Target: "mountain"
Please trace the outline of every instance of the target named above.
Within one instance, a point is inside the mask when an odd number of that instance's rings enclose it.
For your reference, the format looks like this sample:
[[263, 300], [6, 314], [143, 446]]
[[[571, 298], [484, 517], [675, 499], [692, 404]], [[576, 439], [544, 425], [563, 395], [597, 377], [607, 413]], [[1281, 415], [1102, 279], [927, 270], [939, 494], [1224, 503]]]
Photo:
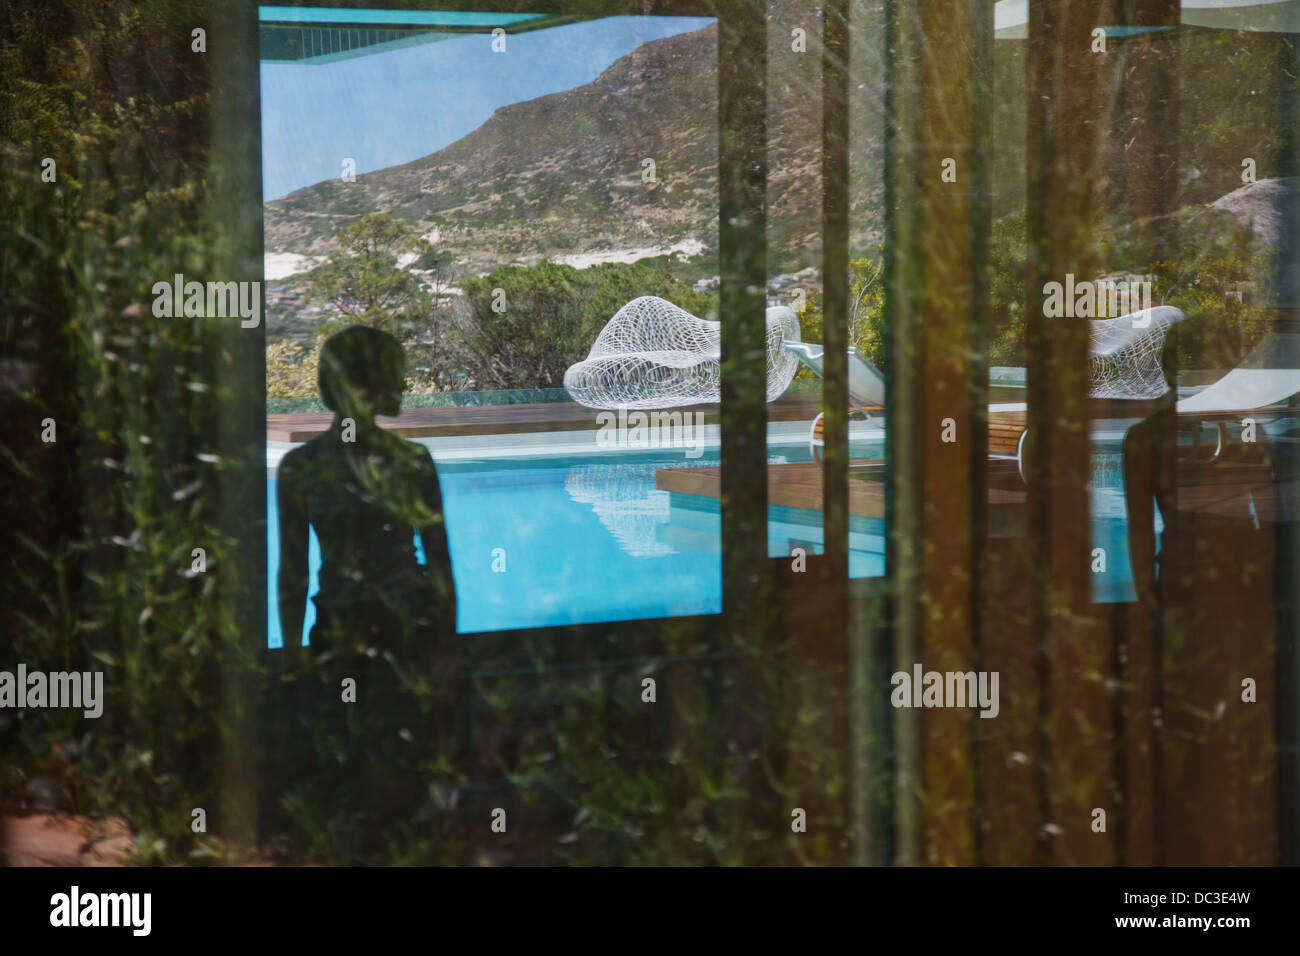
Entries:
[[[500, 108], [480, 127], [444, 149], [409, 163], [358, 176], [354, 182], [326, 181], [265, 204], [267, 254], [324, 255], [337, 228], [365, 213], [382, 211], [406, 220], [457, 254], [460, 274], [482, 273], [509, 262], [633, 251], [649, 256], [674, 248], [699, 258], [701, 275], [717, 268], [717, 30], [715, 26], [643, 44], [585, 86]], [[817, 262], [820, 225], [820, 88], [815, 79], [821, 57], [808, 55], [774, 66], [783, 68], [769, 100], [769, 222], [772, 259], [776, 266], [801, 266]], [[855, 213], [855, 238], [875, 239], [879, 223]], [[879, 160], [873, 145], [854, 164], [860, 168]], [[644, 182], [645, 160], [654, 160], [654, 182]], [[855, 209], [875, 207], [854, 194]]]

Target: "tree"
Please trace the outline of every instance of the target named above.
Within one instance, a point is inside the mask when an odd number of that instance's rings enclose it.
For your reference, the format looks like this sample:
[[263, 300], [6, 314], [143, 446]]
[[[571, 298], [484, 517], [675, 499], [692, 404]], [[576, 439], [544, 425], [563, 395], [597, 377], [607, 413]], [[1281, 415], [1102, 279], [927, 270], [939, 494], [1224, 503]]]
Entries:
[[[884, 285], [882, 277], [883, 261], [880, 257], [882, 247], [877, 247], [877, 256], [850, 260], [848, 343], [883, 372], [887, 369], [888, 363], [884, 348]], [[807, 296], [806, 307], [798, 314], [803, 340], [813, 342], [824, 342], [824, 303], [821, 291], [814, 291]], [[796, 377], [803, 378], [816, 378], [809, 368], [801, 365]]]
[[339, 230], [335, 252], [314, 272], [309, 289], [309, 297], [324, 304], [333, 313], [318, 327], [318, 336], [330, 334], [344, 324], [361, 323], [396, 335], [407, 349], [413, 378], [420, 386], [436, 388], [447, 372], [447, 350], [441, 347], [448, 315], [448, 271], [454, 257], [415, 232], [410, 224], [384, 213], [368, 214]]
[[309, 349], [291, 340], [284, 340], [267, 346], [266, 350], [267, 368], [267, 397], [274, 398], [314, 397], [318, 391], [318, 371], [321, 342], [317, 341]]

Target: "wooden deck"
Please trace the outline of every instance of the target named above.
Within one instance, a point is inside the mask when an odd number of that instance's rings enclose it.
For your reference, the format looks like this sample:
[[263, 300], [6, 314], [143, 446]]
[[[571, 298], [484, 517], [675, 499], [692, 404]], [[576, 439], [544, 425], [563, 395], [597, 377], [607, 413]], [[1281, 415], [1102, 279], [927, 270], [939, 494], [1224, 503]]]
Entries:
[[[823, 511], [822, 466], [817, 463], [769, 464], [767, 471], [769, 505], [816, 511]], [[879, 462], [850, 462], [848, 479], [849, 514], [872, 518], [882, 518], [884, 514], [884, 465]], [[721, 492], [721, 467], [699, 467], [695, 468], [666, 468], [655, 470], [655, 488], [673, 493], [719, 499]], [[989, 492], [990, 510], [1018, 510], [1023, 508], [1026, 498], [1024, 491], [990, 487]]]
[[[819, 511], [823, 509], [822, 486], [822, 465], [811, 463], [768, 465], [768, 489], [770, 505]], [[883, 466], [879, 463], [851, 464], [849, 471], [850, 513], [871, 517], [883, 517]], [[655, 485], [657, 489], [682, 494], [719, 498], [721, 493], [721, 467], [698, 467], [694, 468], [663, 468], [655, 471]]]
[[988, 452], [1014, 456], [1018, 453], [1020, 437], [1026, 429], [1026, 411], [989, 411], [988, 416]]
[[[446, 436], [529, 433], [596, 429], [599, 411], [573, 403], [541, 403], [533, 404], [406, 409], [397, 417], [380, 416], [377, 420], [381, 426], [405, 438], [425, 438]], [[317, 413], [268, 414], [267, 419], [267, 440], [295, 443], [306, 441], [327, 430], [333, 418], [332, 412]], [[786, 395], [767, 405], [769, 421], [811, 421], [821, 409], [820, 393]], [[665, 410], [672, 412], [690, 412], [703, 414], [705, 424], [718, 424], [719, 405], [698, 405]]]

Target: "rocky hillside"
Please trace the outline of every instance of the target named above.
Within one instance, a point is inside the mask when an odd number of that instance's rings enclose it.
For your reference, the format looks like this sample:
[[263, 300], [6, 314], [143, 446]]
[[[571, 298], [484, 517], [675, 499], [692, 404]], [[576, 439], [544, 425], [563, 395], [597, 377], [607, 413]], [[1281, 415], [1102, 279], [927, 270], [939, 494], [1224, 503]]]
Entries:
[[[458, 273], [482, 273], [507, 262], [603, 255], [631, 250], [650, 256], [672, 248], [699, 258], [702, 274], [717, 260], [717, 38], [715, 26], [646, 44], [614, 63], [590, 85], [498, 109], [480, 128], [439, 152], [410, 163], [359, 176], [355, 182], [326, 181], [265, 205], [266, 252], [317, 256], [327, 253], [336, 228], [366, 212], [384, 211], [407, 220], [458, 255]], [[819, 89], [771, 97], [769, 123], [770, 211], [774, 260], [778, 266], [801, 266], [815, 261], [821, 212]], [[855, 238], [871, 239], [879, 223], [855, 215]], [[870, 146], [855, 157], [859, 168], [876, 162], [876, 149]], [[654, 160], [655, 183], [643, 182], [644, 160]], [[855, 195], [855, 207], [871, 207]]]

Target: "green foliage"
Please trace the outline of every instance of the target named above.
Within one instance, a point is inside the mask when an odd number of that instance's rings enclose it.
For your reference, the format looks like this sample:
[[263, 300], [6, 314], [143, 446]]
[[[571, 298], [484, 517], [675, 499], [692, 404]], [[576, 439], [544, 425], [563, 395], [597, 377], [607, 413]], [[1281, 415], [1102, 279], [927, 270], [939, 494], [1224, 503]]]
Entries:
[[601, 328], [623, 304], [641, 295], [657, 295], [701, 317], [716, 316], [716, 297], [692, 291], [666, 273], [638, 264], [606, 264], [583, 270], [549, 261], [534, 266], [508, 265], [485, 276], [465, 279], [460, 284], [464, 296], [457, 334], [462, 358], [474, 387], [490, 389], [546, 388], [560, 386], [566, 368], [585, 357]]
[[534, 267], [508, 266], [486, 276], [469, 278], [461, 282], [466, 308], [460, 327], [460, 339], [476, 387], [502, 389], [560, 385], [565, 369], [581, 356], [582, 314], [576, 306], [587, 291], [575, 268], [546, 262]]
[[289, 398], [315, 395], [318, 391], [318, 372], [321, 342], [317, 341], [309, 348], [292, 341], [285, 340], [268, 346], [266, 351], [267, 359], [267, 397], [272, 398]]
[[650, 295], [662, 298], [701, 318], [717, 321], [717, 299], [714, 293], [693, 291], [660, 267], [638, 262], [629, 264], [609, 263], [595, 266], [582, 271], [582, 277], [590, 285], [590, 291], [583, 304], [583, 322], [582, 335], [588, 349], [603, 326], [622, 305], [639, 296]]
[[[884, 347], [884, 285], [882, 279], [883, 248], [878, 246], [875, 256], [850, 259], [849, 294], [849, 327], [846, 341], [884, 373], [888, 367], [888, 360]], [[798, 313], [803, 341], [824, 343], [824, 296], [819, 289], [808, 294], [805, 308]], [[795, 379], [816, 379], [815, 373], [801, 364]]]
[[1026, 216], [1023, 211], [994, 222], [988, 248], [988, 297], [989, 345], [988, 366], [1019, 366], [1025, 365], [1024, 349], [1026, 324], [1025, 295], [1028, 281]]
[[[35, 775], [55, 779], [67, 808], [97, 816], [124, 815], [137, 837], [140, 859], [202, 862], [224, 852], [219, 841], [190, 829], [190, 809], [203, 806], [215, 817], [235, 788], [217, 783], [239, 719], [235, 675], [258, 671], [238, 610], [249, 583], [216, 488], [239, 488], [241, 463], [213, 453], [218, 420], [235, 409], [246, 390], [234, 389], [224, 362], [239, 354], [237, 324], [155, 318], [150, 309], [152, 281], [180, 272], [200, 276], [228, 268], [228, 246], [210, 214], [213, 192], [206, 160], [208, 109], [202, 65], [183, 44], [159, 45], [159, 36], [184, 36], [207, 16], [203, 5], [106, 3], [0, 7], [0, 143], [7, 171], [0, 184], [3, 209], [0, 358], [33, 372], [28, 388], [2, 393], [4, 428], [0, 456], [19, 467], [0, 469], [0, 489], [6, 501], [25, 501], [33, 516], [5, 524], [0, 605], [9, 624], [0, 640], [0, 659], [38, 669], [104, 672], [104, 713], [97, 721], [63, 710], [30, 711], [0, 739], [5, 764], [27, 768], [0, 784], [19, 789]], [[45, 416], [57, 421], [58, 439], [52, 446], [31, 441]], [[192, 572], [192, 548], [201, 546], [219, 575]], [[40, 180], [44, 156], [57, 159], [57, 181]]]
[[[640, 295], [657, 295], [703, 317], [716, 318], [716, 296], [691, 290], [657, 264], [606, 264], [584, 269], [548, 262], [503, 267], [484, 277], [470, 277], [459, 282], [461, 296], [450, 294], [446, 278], [450, 257], [416, 234], [409, 224], [384, 214], [371, 214], [339, 231], [337, 250], [312, 274], [311, 295], [326, 306], [328, 316], [315, 332], [318, 340], [354, 321], [396, 333], [407, 348], [409, 386], [419, 392], [437, 392], [455, 388], [496, 390], [559, 387], [566, 367], [584, 357], [604, 324], [625, 303]], [[267, 346], [268, 395], [272, 397], [308, 397], [316, 393], [313, 351], [284, 341]]]

